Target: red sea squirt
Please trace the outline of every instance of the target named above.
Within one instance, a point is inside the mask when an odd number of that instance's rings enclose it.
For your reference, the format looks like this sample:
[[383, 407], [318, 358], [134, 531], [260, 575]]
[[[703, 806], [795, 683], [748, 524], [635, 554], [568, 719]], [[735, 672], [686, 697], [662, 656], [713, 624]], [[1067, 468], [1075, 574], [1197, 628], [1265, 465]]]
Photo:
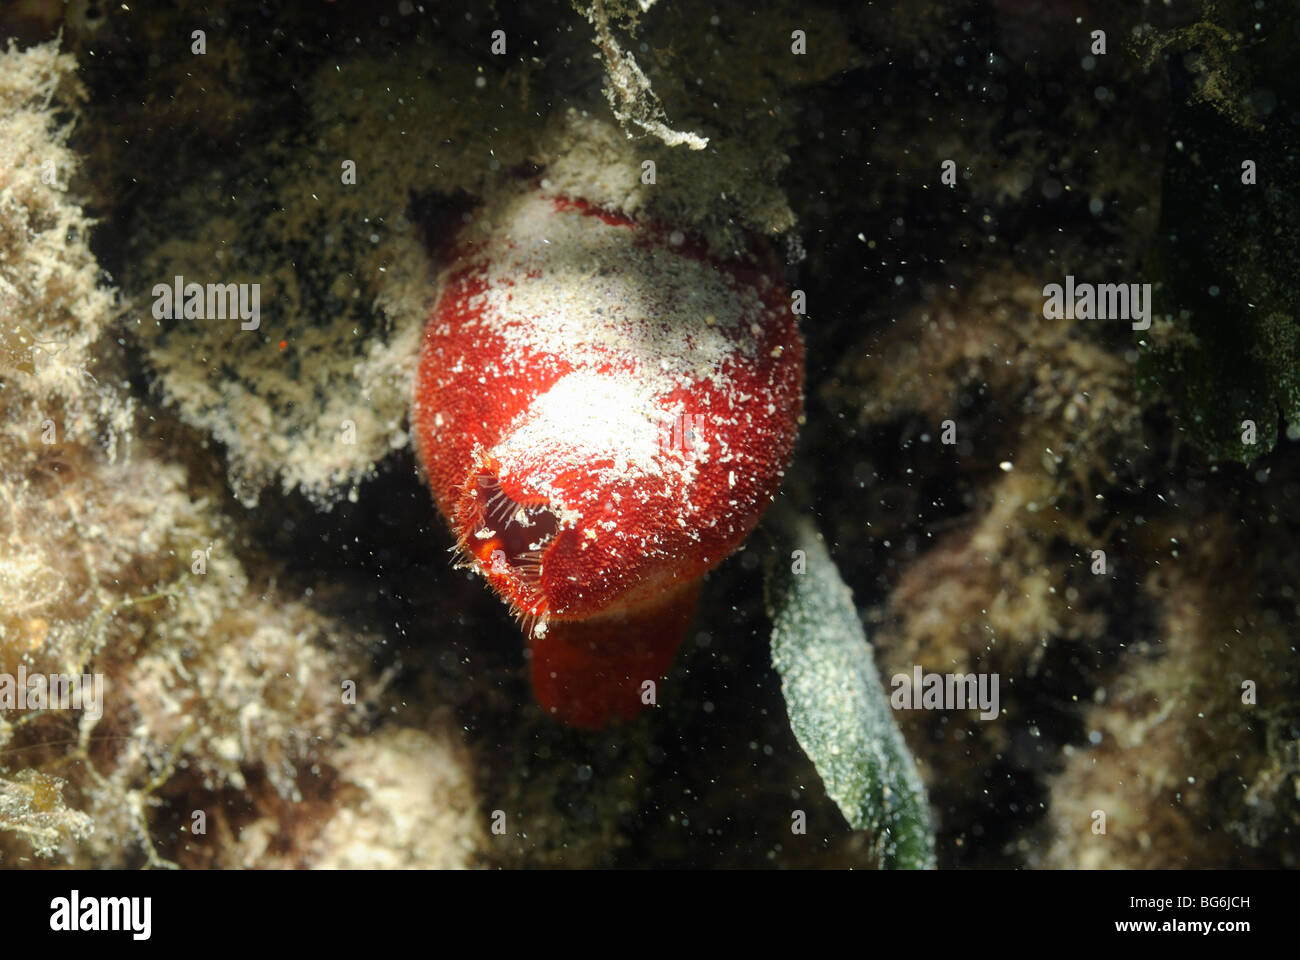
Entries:
[[529, 642], [534, 693], [545, 711], [576, 727], [595, 728], [636, 715], [669, 667], [694, 615], [701, 577], [737, 548], [757, 523], [777, 489], [794, 442], [802, 403], [803, 347], [776, 261], [763, 245], [730, 259], [717, 259], [687, 235], [534, 187], [480, 211], [456, 241], [423, 341], [413, 397], [413, 425], [419, 456], [436, 502], [455, 532], [463, 561], [485, 577], [521, 620]]

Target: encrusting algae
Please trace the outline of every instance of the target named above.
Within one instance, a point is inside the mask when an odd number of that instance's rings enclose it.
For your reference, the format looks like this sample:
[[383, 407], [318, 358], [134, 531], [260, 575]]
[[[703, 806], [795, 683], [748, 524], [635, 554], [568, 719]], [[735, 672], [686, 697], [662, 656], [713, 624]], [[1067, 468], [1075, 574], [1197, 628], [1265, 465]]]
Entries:
[[[231, 790], [245, 795], [280, 847], [292, 836], [292, 866], [346, 859], [349, 864], [381, 864], [400, 850], [408, 863], [443, 866], [464, 865], [478, 833], [470, 812], [469, 776], [460, 744], [446, 739], [451, 728], [389, 729], [358, 758], [348, 733], [369, 729], [368, 714], [338, 692], [344, 678], [350, 678], [375, 698], [384, 686], [363, 654], [371, 640], [275, 586], [268, 567], [255, 581], [234, 547], [239, 536], [218, 507], [222, 489], [213, 484], [215, 463], [178, 425], [137, 414], [116, 332], [116, 291], [105, 284], [87, 241], [92, 226], [68, 188], [80, 166], [67, 146], [73, 112], [85, 96], [73, 58], [51, 44], [0, 54], [0, 674], [103, 675], [104, 700], [97, 711], [6, 710], [0, 720], [0, 864], [17, 865], [37, 860], [85, 866], [284, 864], [286, 854], [238, 839], [251, 807], [224, 800]], [[438, 789], [415, 795], [380, 789], [360, 770], [389, 753], [395, 763], [417, 738], [428, 745], [422, 781]], [[390, 821], [404, 822], [422, 815], [459, 822], [446, 844], [405, 852], [408, 829], [392, 831]], [[346, 817], [354, 828], [328, 842], [333, 815]], [[329, 798], [312, 809], [319, 822], [304, 820], [304, 794]], [[354, 831], [373, 836], [364, 850], [352, 849]]]

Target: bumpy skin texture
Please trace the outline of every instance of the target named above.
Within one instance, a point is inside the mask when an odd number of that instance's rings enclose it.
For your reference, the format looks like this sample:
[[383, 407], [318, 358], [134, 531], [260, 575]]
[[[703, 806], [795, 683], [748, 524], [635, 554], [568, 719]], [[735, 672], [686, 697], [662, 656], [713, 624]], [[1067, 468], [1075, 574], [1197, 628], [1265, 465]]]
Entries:
[[795, 438], [802, 401], [803, 349], [775, 261], [765, 251], [720, 263], [682, 234], [534, 189], [480, 212], [458, 241], [423, 340], [412, 411], [418, 451], [434, 496], [458, 537], [464, 560], [482, 574], [523, 620], [532, 645], [534, 687], [544, 708], [573, 724], [593, 727], [636, 712], [645, 680], [658, 680], [688, 627], [699, 577], [733, 552], [755, 525], [775, 493]]

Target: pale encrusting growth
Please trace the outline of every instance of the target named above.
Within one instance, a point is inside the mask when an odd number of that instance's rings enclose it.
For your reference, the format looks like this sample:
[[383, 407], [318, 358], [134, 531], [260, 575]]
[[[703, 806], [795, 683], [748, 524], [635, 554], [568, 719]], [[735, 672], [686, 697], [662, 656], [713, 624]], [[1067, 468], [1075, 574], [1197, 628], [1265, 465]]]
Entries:
[[[1125, 869], [1212, 868], [1243, 863], [1242, 849], [1282, 849], [1291, 826], [1284, 812], [1296, 801], [1296, 725], [1288, 701], [1289, 672], [1276, 668], [1277, 657], [1294, 658], [1292, 626], [1267, 608], [1242, 601], [1257, 591], [1280, 594], [1291, 587], [1300, 554], [1295, 548], [1262, 554], [1237, 522], [1206, 512], [1196, 540], [1148, 576], [1143, 590], [1157, 612], [1158, 637], [1129, 649], [1104, 691], [1082, 709], [1089, 743], [1065, 750], [1063, 766], [1049, 781], [1053, 843], [1040, 853], [1035, 864], [1056, 868]], [[1178, 543], [1178, 522], [1157, 521], [1151, 542]]]
[[90, 349], [113, 314], [114, 293], [98, 284], [99, 267], [86, 245], [92, 223], [68, 194], [68, 185], [80, 162], [67, 145], [73, 124], [54, 120], [57, 106], [79, 104], [87, 95], [76, 75], [75, 59], [48, 45], [20, 52], [13, 48], [2, 55], [5, 67], [0, 73], [0, 274], [0, 376], [3, 380], [3, 442], [17, 461], [41, 454], [52, 425], [56, 439], [84, 442], [102, 432], [110, 459], [120, 452], [130, 432], [130, 406], [115, 385], [99, 382], [94, 373], [95, 356]]
[[[118, 392], [94, 378], [91, 349], [112, 312], [113, 294], [97, 285], [97, 264], [85, 244], [89, 221], [66, 193], [78, 160], [66, 145], [71, 125], [54, 121], [54, 105], [78, 103], [86, 94], [75, 76], [75, 60], [49, 45], [0, 53], [0, 464], [0, 672], [14, 673], [22, 665], [59, 669], [80, 664], [83, 648], [103, 641], [78, 615], [66, 623], [56, 613], [68, 614], [78, 597], [67, 568], [95, 551], [103, 537], [77, 543], [71, 535], [81, 512], [69, 474], [75, 479], [90, 461], [108, 461], [123, 448], [130, 424], [129, 406]], [[13, 745], [29, 718], [0, 712], [0, 844], [11, 838], [37, 856], [52, 857], [88, 840], [95, 828], [91, 817], [64, 804], [65, 779], [34, 767], [4, 766], [5, 750]], [[108, 441], [102, 453], [96, 438], [101, 430]]]
[[335, 760], [344, 781], [356, 794], [340, 805], [313, 847], [316, 857], [310, 865], [316, 868], [361, 869], [456, 869], [478, 861], [487, 842], [478, 793], [472, 781], [471, 758], [454, 730], [454, 720], [442, 715], [434, 734], [408, 728], [387, 727], [373, 736], [345, 742]]
[[[119, 346], [115, 299], [87, 242], [91, 225], [72, 189], [82, 160], [66, 144], [83, 97], [74, 59], [50, 44], [0, 54], [0, 512], [0, 681], [10, 690], [20, 676], [102, 677], [100, 709], [0, 707], [0, 866], [301, 865], [345, 857], [351, 840], [330, 832], [330, 813], [357, 827], [399, 835], [402, 823], [462, 821], [471, 797], [465, 758], [446, 726], [418, 734], [429, 749], [424, 794], [400, 796], [356, 770], [355, 739], [369, 732], [364, 705], [384, 692], [365, 651], [374, 638], [277, 585], [275, 567], [238, 551], [242, 538], [220, 506], [227, 498], [215, 461], [165, 415], [137, 416]], [[452, 840], [433, 839], [401, 855], [413, 864], [451, 866], [471, 863], [475, 832], [462, 824]], [[336, 771], [349, 788], [327, 798], [309, 821], [294, 810]], [[232, 789], [249, 799], [249, 811], [229, 809], [222, 798]], [[361, 688], [357, 706], [341, 696], [345, 679]], [[416, 734], [392, 730], [377, 752]], [[257, 844], [257, 837], [293, 838], [288, 847]]]

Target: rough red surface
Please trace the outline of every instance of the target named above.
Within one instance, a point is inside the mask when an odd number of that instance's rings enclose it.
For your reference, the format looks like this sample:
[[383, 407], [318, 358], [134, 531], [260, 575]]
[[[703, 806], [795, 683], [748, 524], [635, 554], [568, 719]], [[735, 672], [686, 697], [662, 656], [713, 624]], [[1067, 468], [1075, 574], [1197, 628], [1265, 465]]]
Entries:
[[795, 437], [802, 400], [802, 346], [786, 290], [769, 255], [717, 262], [684, 235], [534, 189], [483, 212], [462, 236], [424, 335], [412, 408], [417, 448], [434, 496], [458, 538], [463, 556], [523, 618], [533, 652], [534, 687], [543, 708], [575, 725], [593, 727], [636, 712], [642, 681], [660, 679], [689, 624], [697, 579], [736, 548], [758, 521], [777, 489]]

